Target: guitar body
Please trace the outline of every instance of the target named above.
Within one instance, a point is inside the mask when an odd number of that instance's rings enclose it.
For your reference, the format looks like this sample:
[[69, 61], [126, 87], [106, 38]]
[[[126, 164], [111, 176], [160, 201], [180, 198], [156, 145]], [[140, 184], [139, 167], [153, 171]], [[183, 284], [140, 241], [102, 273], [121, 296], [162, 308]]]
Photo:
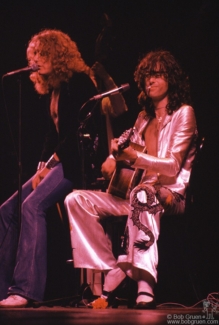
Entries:
[[[118, 161], [116, 167], [109, 184], [107, 191], [107, 193], [117, 196], [124, 199], [129, 199], [130, 194], [132, 190], [135, 186], [137, 186], [141, 179], [144, 170], [142, 169], [134, 168], [129, 165], [126, 161]], [[136, 150], [141, 152], [145, 152], [146, 148], [142, 146], [138, 145], [134, 143], [130, 143], [130, 147], [131, 146]]]

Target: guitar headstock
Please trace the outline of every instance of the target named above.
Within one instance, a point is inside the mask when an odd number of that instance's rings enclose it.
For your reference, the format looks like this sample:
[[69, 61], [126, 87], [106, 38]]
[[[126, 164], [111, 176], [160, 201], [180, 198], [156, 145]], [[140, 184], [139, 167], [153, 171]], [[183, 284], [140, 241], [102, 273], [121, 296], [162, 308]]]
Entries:
[[130, 139], [133, 134], [134, 130], [134, 128], [131, 128], [123, 132], [121, 136], [119, 138], [118, 143], [118, 147], [119, 151], [124, 149], [128, 147], [130, 142]]

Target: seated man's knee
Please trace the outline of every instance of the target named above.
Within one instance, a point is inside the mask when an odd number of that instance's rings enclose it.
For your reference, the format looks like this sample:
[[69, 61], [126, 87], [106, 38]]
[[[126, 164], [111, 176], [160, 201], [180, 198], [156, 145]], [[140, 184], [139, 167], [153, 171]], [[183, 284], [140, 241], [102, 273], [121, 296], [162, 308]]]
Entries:
[[75, 191], [70, 193], [65, 197], [64, 204], [66, 206], [72, 205], [75, 201], [79, 191], [77, 190]]
[[85, 212], [96, 215], [98, 215], [97, 210], [96, 212], [95, 206], [92, 201], [93, 198], [89, 196], [91, 195], [90, 192], [89, 192], [85, 190], [76, 190], [69, 194], [68, 194], [64, 201], [65, 207], [66, 207], [68, 211], [72, 211], [75, 209], [77, 209], [77, 211], [82, 210]]

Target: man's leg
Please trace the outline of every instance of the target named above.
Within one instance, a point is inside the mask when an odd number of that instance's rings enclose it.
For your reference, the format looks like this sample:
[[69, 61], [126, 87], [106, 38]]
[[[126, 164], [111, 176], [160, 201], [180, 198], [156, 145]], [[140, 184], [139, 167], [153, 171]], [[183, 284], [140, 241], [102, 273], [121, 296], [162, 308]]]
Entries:
[[22, 216], [20, 235], [18, 246], [15, 269], [12, 284], [8, 292], [11, 295], [19, 295], [29, 299], [39, 301], [43, 299], [46, 281], [47, 265], [47, 234], [46, 215], [47, 209], [53, 205], [72, 190], [72, 183], [63, 177], [63, 171], [61, 163], [60, 163], [50, 171], [50, 172], [42, 182], [30, 194], [24, 201], [22, 205]]
[[112, 252], [112, 247], [111, 242], [106, 235], [100, 222], [101, 218], [105, 218], [108, 216], [115, 216], [127, 215], [129, 210], [129, 202], [106, 193], [97, 191], [81, 190], [75, 190], [66, 197], [65, 202], [67, 213], [69, 218], [71, 239], [73, 254], [74, 266], [80, 268], [85, 268], [99, 270], [108, 270], [116, 268], [116, 260]]
[[[12, 279], [15, 265], [18, 243], [19, 234], [20, 228], [19, 211], [18, 200], [18, 192], [16, 192], [7, 200], [1, 205], [0, 210], [0, 300], [1, 300], [7, 297], [8, 288], [11, 284]], [[31, 179], [25, 183], [22, 188], [22, 195], [21, 202], [32, 192]]]
[[[157, 278], [157, 267], [158, 261], [157, 242], [160, 231], [160, 216], [166, 211], [169, 213], [182, 213], [184, 208], [184, 199], [176, 193], [173, 193], [168, 189], [159, 185], [154, 187], [146, 184], [141, 184], [132, 191], [130, 199], [131, 209], [127, 222], [127, 235], [128, 239], [127, 254], [119, 257], [118, 264], [126, 273], [129, 276], [138, 282], [138, 293], [137, 304], [142, 303], [145, 308], [144, 302], [149, 302], [153, 300], [153, 288]], [[154, 303], [150, 305], [154, 308]]]

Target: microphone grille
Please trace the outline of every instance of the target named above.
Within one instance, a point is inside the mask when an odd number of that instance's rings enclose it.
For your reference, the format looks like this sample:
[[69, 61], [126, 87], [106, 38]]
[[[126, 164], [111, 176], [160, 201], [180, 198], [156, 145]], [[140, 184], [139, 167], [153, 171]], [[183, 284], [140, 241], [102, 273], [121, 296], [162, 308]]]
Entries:
[[129, 83], [128, 83], [121, 85], [121, 86], [124, 92], [125, 91], [127, 90], [131, 88], [130, 87]]
[[33, 64], [31, 67], [31, 70], [34, 71], [34, 72], [39, 70], [39, 68], [37, 64]]

